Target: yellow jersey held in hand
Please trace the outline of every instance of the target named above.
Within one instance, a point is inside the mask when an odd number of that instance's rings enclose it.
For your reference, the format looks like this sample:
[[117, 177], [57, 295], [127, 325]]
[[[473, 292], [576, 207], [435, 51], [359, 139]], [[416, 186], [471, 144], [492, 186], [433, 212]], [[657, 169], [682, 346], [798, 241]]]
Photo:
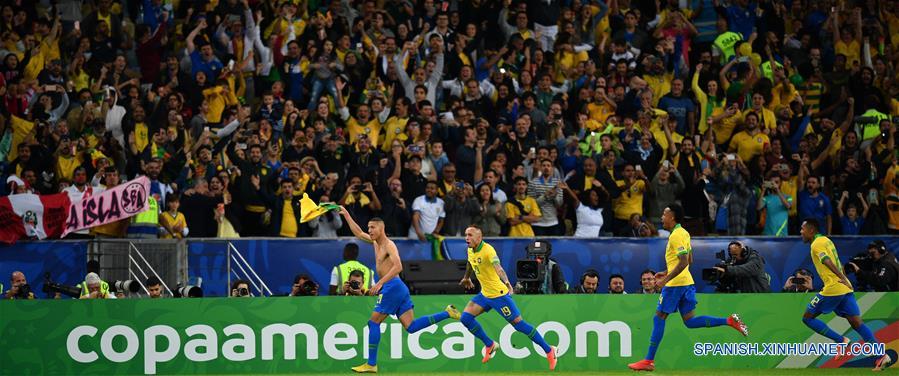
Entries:
[[492, 246], [483, 241], [475, 248], [467, 248], [468, 261], [475, 274], [481, 286], [481, 293], [487, 298], [495, 298], [506, 295], [509, 291], [507, 286], [502, 282], [495, 269], [495, 264], [501, 264], [495, 250]]
[[[669, 274], [675, 269], [679, 262], [679, 256], [684, 255], [691, 257], [692, 250], [691, 246], [689, 233], [678, 224], [677, 224], [672, 231], [668, 239], [665, 256], [667, 268]], [[677, 276], [666, 283], [666, 286], [672, 287], [693, 285], [694, 281], [690, 272], [689, 265]]]
[[824, 286], [820, 292], [821, 296], [838, 296], [853, 292], [852, 288], [840, 282], [840, 277], [828, 268], [823, 262], [826, 259], [830, 259], [837, 269], [843, 272], [843, 269], [833, 242], [828, 238], [821, 234], [817, 234], [812, 242], [810, 247], [812, 260], [815, 267], [824, 284]]

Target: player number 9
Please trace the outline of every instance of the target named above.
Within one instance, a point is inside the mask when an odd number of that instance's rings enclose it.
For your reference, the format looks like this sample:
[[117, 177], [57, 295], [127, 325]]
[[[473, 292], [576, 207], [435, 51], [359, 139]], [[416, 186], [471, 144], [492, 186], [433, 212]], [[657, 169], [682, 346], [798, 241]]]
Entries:
[[507, 306], [505, 306], [501, 308], [502, 315], [507, 317], [511, 315], [511, 311], [509, 307]]

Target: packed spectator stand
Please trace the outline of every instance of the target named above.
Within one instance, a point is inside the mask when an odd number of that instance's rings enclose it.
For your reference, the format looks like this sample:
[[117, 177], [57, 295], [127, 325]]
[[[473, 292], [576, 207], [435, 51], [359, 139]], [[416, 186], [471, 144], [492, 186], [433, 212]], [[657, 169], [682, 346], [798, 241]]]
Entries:
[[51, 8], [46, 2], [3, 2], [0, 80], [4, 194], [67, 192], [72, 202], [146, 175], [158, 210], [155, 224], [129, 218], [70, 234], [66, 237], [333, 237], [350, 235], [345, 223], [333, 212], [302, 224], [300, 199], [306, 194], [315, 202], [335, 202], [346, 207], [358, 224], [374, 217], [386, 217], [388, 236], [419, 238], [460, 235], [468, 224], [477, 223], [487, 236], [667, 236], [658, 219], [667, 204], [679, 201], [687, 211], [684, 225], [692, 234], [795, 236], [802, 218], [817, 217], [828, 234], [898, 234], [899, 226], [895, 116], [899, 115], [899, 22], [897, 1], [675, 1], [405, 1], [401, 0], [361, 1], [59, 1]]

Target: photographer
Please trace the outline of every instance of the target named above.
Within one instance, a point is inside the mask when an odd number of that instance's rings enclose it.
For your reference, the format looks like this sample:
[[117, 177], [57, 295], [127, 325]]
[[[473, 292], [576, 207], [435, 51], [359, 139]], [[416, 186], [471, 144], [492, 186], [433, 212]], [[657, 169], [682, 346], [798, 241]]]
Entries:
[[784, 286], [781, 292], [814, 292], [813, 277], [812, 273], [810, 271], [801, 268], [796, 270], [791, 276], [787, 278]]
[[727, 262], [718, 265], [713, 268], [717, 271], [721, 282], [715, 291], [722, 292], [758, 293], [770, 291], [770, 279], [764, 269], [765, 262], [762, 256], [756, 251], [744, 245], [741, 242], [735, 241], [728, 244], [728, 251], [730, 258]]
[[364, 288], [364, 275], [362, 271], [358, 270], [354, 270], [350, 272], [349, 279], [344, 283], [342, 291], [343, 295], [351, 296], [365, 296], [368, 290]]
[[152, 276], [147, 279], [146, 284], [147, 292], [149, 298], [154, 299], [163, 298], [162, 291], [162, 282], [156, 276]]
[[253, 297], [253, 295], [249, 289], [249, 282], [242, 279], [238, 279], [232, 283], [231, 297]]
[[110, 293], [109, 285], [105, 281], [101, 280], [97, 273], [91, 272], [85, 276], [84, 282], [80, 286], [82, 293], [80, 299], [116, 299], [115, 295]]
[[[371, 269], [358, 261], [359, 251], [359, 246], [355, 243], [349, 243], [344, 246], [343, 255], [344, 263], [337, 265], [332, 269], [328, 295], [338, 295], [343, 294], [344, 287], [349, 280], [353, 271], [358, 271], [362, 273], [362, 289], [367, 291], [372, 284], [372, 278], [373, 274]], [[298, 281], [300, 277], [305, 277], [301, 275], [294, 281]], [[292, 292], [291, 296], [296, 296]]]
[[291, 292], [290, 292], [289, 296], [315, 296], [319, 295], [319, 286], [309, 275], [305, 274], [300, 274], [295, 277]]
[[20, 271], [16, 271], [12, 273], [10, 278], [11, 288], [5, 292], [4, 298], [9, 300], [18, 299], [36, 299], [28, 284], [25, 275]]
[[851, 261], [846, 264], [846, 270], [850, 273], [855, 273], [859, 286], [859, 290], [863, 290], [862, 287], [866, 286], [876, 292], [899, 291], [899, 264], [893, 254], [887, 250], [884, 242], [880, 240], [875, 240], [867, 246], [867, 255], [860, 255], [853, 257]]

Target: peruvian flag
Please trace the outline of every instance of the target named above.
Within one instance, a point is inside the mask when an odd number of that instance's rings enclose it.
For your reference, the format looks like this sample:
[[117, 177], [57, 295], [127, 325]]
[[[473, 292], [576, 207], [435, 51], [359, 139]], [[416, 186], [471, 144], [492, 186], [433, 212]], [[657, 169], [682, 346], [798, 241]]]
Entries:
[[20, 194], [0, 197], [0, 242], [11, 244], [20, 239], [34, 237], [38, 239], [53, 238], [59, 238], [63, 233], [71, 202], [67, 193], [48, 195]]

